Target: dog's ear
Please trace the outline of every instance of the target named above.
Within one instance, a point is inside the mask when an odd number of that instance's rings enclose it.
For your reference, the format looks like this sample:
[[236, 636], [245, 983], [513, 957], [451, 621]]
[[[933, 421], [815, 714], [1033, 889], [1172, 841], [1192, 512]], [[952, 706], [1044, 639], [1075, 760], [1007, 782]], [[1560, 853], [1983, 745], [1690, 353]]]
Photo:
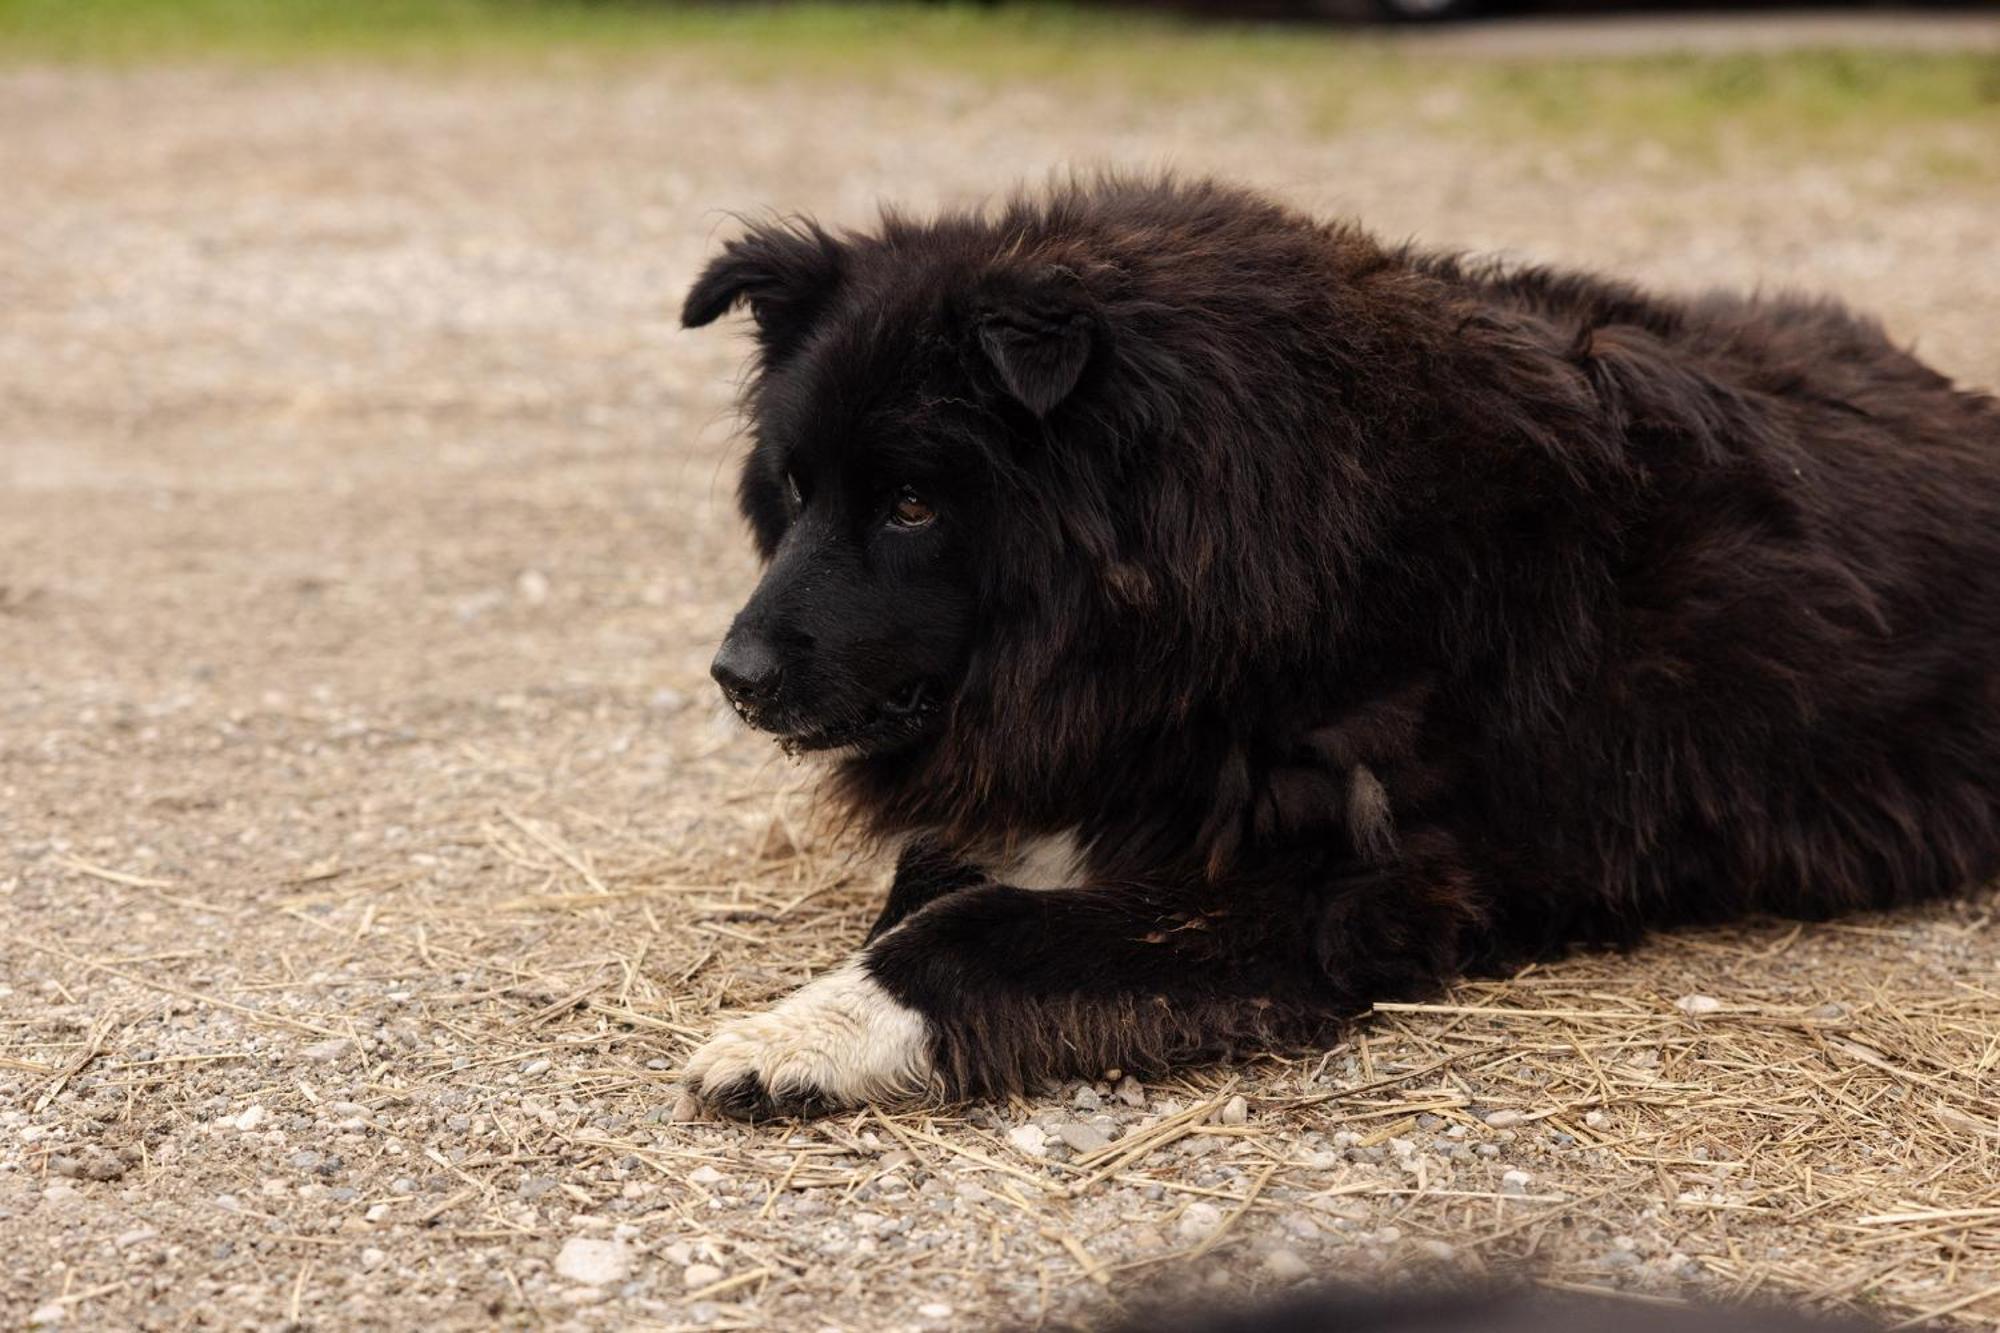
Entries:
[[1008, 392], [1037, 416], [1045, 416], [1074, 391], [1099, 340], [1100, 319], [1097, 307], [1074, 270], [1052, 264], [1022, 278], [1004, 282], [1004, 290], [988, 289], [976, 318], [979, 345]]
[[840, 280], [844, 252], [839, 241], [807, 218], [754, 225], [741, 237], [726, 244], [722, 253], [709, 263], [688, 293], [680, 315], [684, 328], [707, 325], [740, 303], [747, 300], [767, 354], [781, 352], [799, 340]]

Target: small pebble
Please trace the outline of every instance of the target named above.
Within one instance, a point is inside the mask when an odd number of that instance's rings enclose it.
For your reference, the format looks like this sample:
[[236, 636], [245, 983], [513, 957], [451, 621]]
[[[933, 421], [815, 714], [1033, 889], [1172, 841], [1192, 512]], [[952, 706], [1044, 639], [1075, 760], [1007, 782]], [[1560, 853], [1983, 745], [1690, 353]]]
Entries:
[[1263, 1261], [1264, 1270], [1276, 1280], [1287, 1282], [1296, 1281], [1309, 1275], [1312, 1270], [1303, 1258], [1290, 1249], [1280, 1248], [1268, 1252]]
[[1524, 1113], [1518, 1110], [1508, 1109], [1494, 1110], [1487, 1115], [1485, 1122], [1488, 1126], [1496, 1128], [1506, 1128], [1518, 1125], [1524, 1120]]
[[618, 1241], [576, 1236], [565, 1241], [555, 1260], [555, 1270], [558, 1275], [571, 1281], [597, 1286], [621, 1280], [627, 1275], [630, 1265], [630, 1250]]
[[1246, 1124], [1248, 1118], [1248, 1106], [1246, 1098], [1241, 1095], [1233, 1096], [1223, 1107], [1218, 1117], [1221, 1124], [1234, 1126]]
[[1512, 1194], [1526, 1194], [1532, 1182], [1531, 1173], [1518, 1169], [1511, 1169], [1504, 1173], [1501, 1179], [1501, 1192]]
[[724, 1279], [724, 1271], [715, 1265], [704, 1263], [694, 1263], [687, 1266], [682, 1273], [683, 1284], [690, 1291], [710, 1286]]
[[1107, 1146], [1111, 1140], [1104, 1130], [1094, 1125], [1080, 1122], [1066, 1122], [1057, 1126], [1058, 1137], [1076, 1153], [1082, 1154], [1094, 1152]]
[[1007, 1136], [1010, 1143], [1019, 1150], [1031, 1156], [1039, 1157], [1046, 1154], [1048, 1137], [1042, 1128], [1033, 1124], [1024, 1124], [1009, 1131]]
[[1197, 1201], [1187, 1205], [1176, 1226], [1183, 1239], [1194, 1241], [1204, 1239], [1216, 1230], [1222, 1219], [1220, 1207], [1206, 1201]]
[[57, 1176], [98, 1181], [114, 1181], [126, 1175], [127, 1163], [116, 1154], [95, 1148], [84, 1149], [80, 1156], [56, 1155], [49, 1160], [49, 1171]]
[[1714, 1013], [1722, 1009], [1723, 1005], [1717, 998], [1700, 994], [1691, 994], [1676, 1000], [1676, 1007], [1688, 1015], [1696, 1016]]

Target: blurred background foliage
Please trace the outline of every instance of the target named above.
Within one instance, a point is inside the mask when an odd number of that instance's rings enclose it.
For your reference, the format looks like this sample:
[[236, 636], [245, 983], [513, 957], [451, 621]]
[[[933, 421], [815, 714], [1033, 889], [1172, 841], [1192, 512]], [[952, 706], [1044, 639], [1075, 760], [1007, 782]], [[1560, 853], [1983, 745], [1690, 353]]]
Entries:
[[1956, 124], [1975, 130], [1965, 151], [1926, 149], [1928, 169], [1951, 176], [1993, 172], [1995, 153], [1977, 151], [1978, 142], [2000, 144], [2000, 57], [1989, 51], [1891, 51], [1841, 47], [1707, 54], [1668, 50], [1647, 54], [1473, 54], [1431, 33], [1338, 23], [1273, 23], [1165, 11], [1051, 4], [687, 4], [653, 0], [0, 0], [0, 60], [11, 62], [303, 61], [356, 60], [490, 65], [511, 62], [589, 71], [610, 63], [686, 60], [745, 79], [864, 80], [876, 85], [941, 77], [1126, 93], [1140, 99], [1282, 96], [1303, 133], [1416, 120], [1471, 133], [1590, 137], [1615, 150], [1639, 140], [1697, 153], [1723, 130], [1766, 149], [1864, 148], [1921, 127]]

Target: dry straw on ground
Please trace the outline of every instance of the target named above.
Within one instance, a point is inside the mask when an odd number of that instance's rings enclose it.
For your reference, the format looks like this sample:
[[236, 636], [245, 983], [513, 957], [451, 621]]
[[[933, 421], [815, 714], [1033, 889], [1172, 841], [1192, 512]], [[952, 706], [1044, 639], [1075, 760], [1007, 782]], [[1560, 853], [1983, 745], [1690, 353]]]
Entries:
[[1985, 1328], [2000, 1320], [2000, 984], [1991, 896], [1893, 916], [1676, 934], [1625, 957], [1592, 955], [1379, 1014], [1331, 1052], [1036, 1090], [1032, 1098], [755, 1128], [682, 1120], [672, 1070], [719, 1016], [765, 1003], [843, 955], [867, 923], [885, 868], [817, 832], [801, 779], [710, 706], [702, 665], [751, 569], [729, 502], [727, 403], [740, 343], [675, 333], [670, 308], [726, 208], [789, 203], [857, 219], [877, 197], [966, 197], [1059, 160], [1182, 160], [1430, 236], [1615, 266], [1673, 284], [1764, 279], [1846, 290], [1960, 376], [2000, 381], [1991, 176], [1938, 178], [1895, 158], [1666, 166], [1408, 127], [1313, 138], [1275, 103], [1078, 107], [1032, 90], [743, 91], [679, 69], [508, 82], [361, 73], [31, 72], [0, 75], [0, 301], [0, 880], [0, 1322], [68, 1327], [947, 1328], [1063, 1320], [1164, 1291], [1276, 1289], [1305, 1275], [1514, 1274], [1646, 1300], [1766, 1296]]
[[[611, 1300], [660, 1325], [756, 1326], [811, 1317], [845, 1327], [947, 1324], [996, 1309], [1029, 1320], [1215, 1279], [1259, 1289], [1313, 1274], [1532, 1274], [1554, 1286], [1656, 1299], [1780, 1297], [1908, 1315], [1986, 1312], [2000, 1249], [2000, 996], [1992, 983], [1992, 900], [1912, 916], [1679, 934], [1630, 957], [1591, 956], [1381, 1012], [1334, 1051], [1153, 1080], [1064, 1085], [1017, 1103], [862, 1112], [799, 1128], [690, 1124], [671, 1069], [717, 1014], [760, 1004], [836, 958], [866, 925], [879, 875], [816, 841], [792, 801], [744, 790], [761, 856], [692, 862], [597, 811], [498, 807], [471, 828], [491, 890], [473, 904], [427, 895], [404, 870], [329, 865], [239, 908], [197, 901], [195, 887], [61, 857], [73, 888], [102, 885], [188, 925], [254, 915], [320, 941], [303, 971], [249, 967], [234, 985], [205, 984], [202, 947], [142, 958], [79, 955], [57, 938], [23, 937], [47, 977], [37, 1037], [10, 1060], [30, 1097], [18, 1169], [42, 1196], [29, 1215], [49, 1232], [119, 1230], [74, 1253], [68, 1286], [36, 1293], [38, 1308], [130, 1309], [132, 1253], [164, 1256], [148, 1274], [163, 1282], [241, 1252], [264, 1301], [322, 1301], [391, 1265], [399, 1284], [469, 1260], [497, 1311], [551, 1315]], [[190, 1173], [201, 1195], [153, 1207]]]

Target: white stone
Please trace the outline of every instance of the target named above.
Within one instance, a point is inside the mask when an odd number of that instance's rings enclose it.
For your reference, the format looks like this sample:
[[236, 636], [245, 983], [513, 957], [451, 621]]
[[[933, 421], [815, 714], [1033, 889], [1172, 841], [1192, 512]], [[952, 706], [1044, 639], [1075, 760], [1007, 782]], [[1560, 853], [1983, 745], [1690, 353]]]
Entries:
[[233, 1123], [238, 1130], [247, 1132], [256, 1129], [266, 1118], [267, 1112], [264, 1106], [259, 1103], [250, 1106], [236, 1116]]
[[1527, 1192], [1532, 1182], [1532, 1175], [1525, 1170], [1511, 1169], [1504, 1173], [1501, 1180], [1501, 1188], [1503, 1193], [1522, 1194]]
[[1177, 1228], [1183, 1238], [1192, 1241], [1204, 1240], [1220, 1226], [1222, 1219], [1221, 1209], [1214, 1204], [1204, 1201], [1197, 1201], [1188, 1205], [1178, 1221]]
[[1715, 1013], [1723, 1008], [1722, 1002], [1713, 997], [1700, 994], [1691, 994], [1676, 1000], [1676, 1007], [1685, 1013], [1694, 1016]]
[[1031, 1123], [1019, 1126], [1009, 1131], [1007, 1136], [1010, 1143], [1019, 1150], [1031, 1156], [1044, 1156], [1047, 1148], [1047, 1135], [1042, 1128]]
[[1520, 1110], [1503, 1109], [1493, 1111], [1486, 1116], [1485, 1122], [1490, 1128], [1509, 1128], [1520, 1124], [1526, 1118]]
[[1218, 1117], [1221, 1124], [1235, 1126], [1247, 1123], [1248, 1115], [1248, 1105], [1245, 1097], [1239, 1095], [1233, 1097], [1223, 1106]]
[[690, 1290], [695, 1290], [710, 1286], [722, 1280], [724, 1276], [723, 1270], [715, 1265], [704, 1263], [689, 1264], [683, 1271], [682, 1278], [685, 1287]]
[[1296, 1281], [1309, 1275], [1311, 1271], [1309, 1264], [1294, 1251], [1283, 1247], [1268, 1252], [1263, 1261], [1264, 1270], [1277, 1280], [1287, 1282]]
[[721, 1183], [725, 1178], [721, 1172], [711, 1165], [706, 1164], [689, 1173], [688, 1179], [694, 1183], [706, 1186], [712, 1186]]
[[555, 1272], [564, 1278], [589, 1285], [601, 1285], [621, 1280], [627, 1275], [630, 1265], [630, 1250], [617, 1241], [576, 1236], [565, 1241], [555, 1261]]

